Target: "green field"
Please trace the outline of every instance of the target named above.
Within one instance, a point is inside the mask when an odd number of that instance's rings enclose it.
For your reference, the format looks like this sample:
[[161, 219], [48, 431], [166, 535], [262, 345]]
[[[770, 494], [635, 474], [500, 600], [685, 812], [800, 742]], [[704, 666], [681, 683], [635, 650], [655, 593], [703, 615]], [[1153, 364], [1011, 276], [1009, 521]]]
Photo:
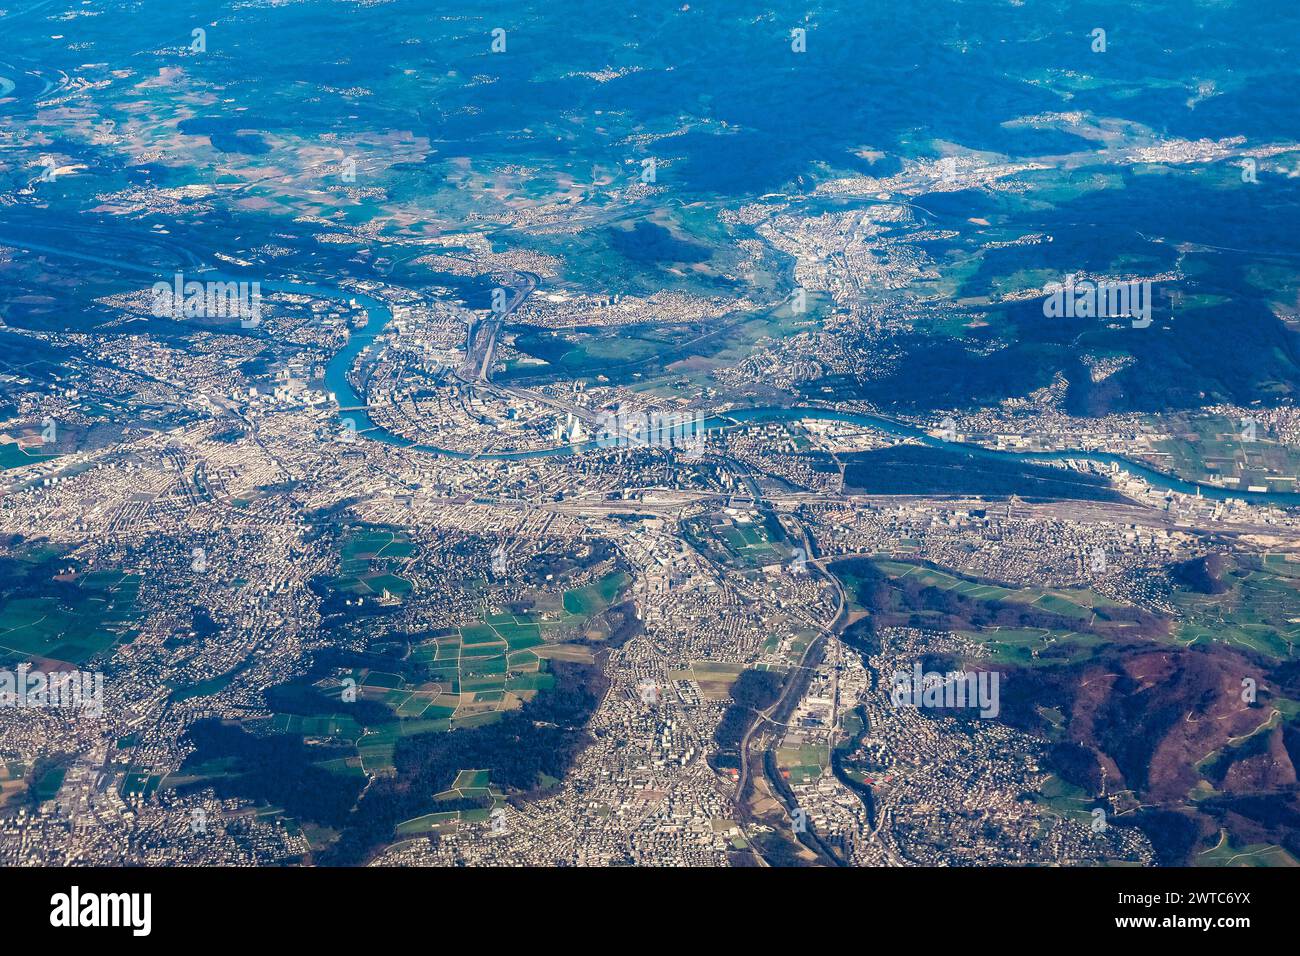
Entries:
[[1272, 554], [1262, 558], [1238, 557], [1221, 579], [1228, 589], [1222, 594], [1203, 594], [1176, 589], [1172, 596], [1179, 613], [1180, 622], [1175, 632], [1176, 639], [1187, 644], [1218, 642], [1252, 650], [1277, 660], [1289, 660], [1296, 657], [1295, 643], [1300, 637], [1300, 562], [1287, 561], [1282, 555]]
[[563, 597], [563, 607], [568, 614], [583, 618], [589, 617], [602, 612], [610, 606], [629, 581], [628, 575], [622, 572], [611, 572], [596, 582], [585, 587], [566, 591]]
[[737, 569], [753, 569], [789, 562], [795, 553], [784, 540], [784, 532], [774, 517], [754, 514], [716, 512], [683, 524], [683, 531], [688, 541], [717, 559]]
[[1053, 826], [1053, 820], [1070, 820], [1083, 824], [1090, 824], [1092, 820], [1091, 809], [1095, 801], [1089, 798], [1084, 790], [1063, 780], [1059, 776], [1049, 775], [1036, 795], [1033, 801], [1043, 808], [1046, 828]]
[[1147, 457], [1157, 467], [1194, 480], [1214, 482], [1219, 478], [1237, 478], [1237, 483], [1227, 483], [1227, 487], [1259, 486], [1286, 492], [1297, 491], [1296, 476], [1300, 474], [1300, 450], [1282, 443], [1262, 425], [1256, 424], [1253, 440], [1247, 440], [1249, 432], [1241, 421], [1218, 416], [1166, 416], [1154, 421], [1151, 426], [1170, 436], [1156, 444], [1156, 454]]
[[79, 665], [94, 655], [135, 638], [133, 627], [137, 616], [136, 606], [141, 580], [139, 576], [107, 571], [100, 571], [71, 577], [58, 582], [41, 583], [41, 592], [36, 596], [8, 596], [0, 602], [0, 664], [15, 664], [37, 658]]
[[390, 600], [399, 601], [410, 593], [413, 584], [398, 574], [415, 552], [415, 546], [404, 534], [384, 528], [368, 528], [349, 534], [344, 540], [340, 549], [339, 569], [331, 584], [334, 589], [349, 595], [364, 597], [382, 597], [386, 591]]
[[1282, 847], [1269, 844], [1252, 844], [1241, 846], [1235, 845], [1225, 830], [1219, 833], [1219, 842], [1213, 847], [1200, 853], [1195, 857], [1194, 866], [1250, 867], [1300, 867], [1300, 862]]
[[[1018, 629], [988, 628], [982, 631], [958, 630], [959, 635], [984, 646], [990, 653], [990, 659], [997, 662], [1013, 663], [1023, 666], [1036, 666], [1049, 664], [1076, 663], [1093, 657], [1096, 651], [1109, 643], [1106, 639], [1093, 634], [1044, 629]], [[1053, 652], [1050, 657], [1039, 656], [1050, 648]]]
[[500, 712], [515, 708], [538, 692], [554, 685], [543, 660], [530, 650], [543, 644], [542, 631], [559, 627], [559, 622], [543, 621], [536, 615], [502, 613], [486, 615], [480, 622], [464, 626], [451, 633], [423, 641], [412, 646], [409, 659], [430, 675], [431, 683], [410, 686], [397, 674], [366, 673], [361, 689], [366, 696], [383, 701], [403, 719], [416, 718], [431, 720], [448, 729], [460, 726], [473, 726], [495, 718]]
[[415, 553], [414, 546], [404, 534], [389, 529], [370, 529], [352, 534], [345, 541], [341, 550], [341, 564], [340, 569], [342, 573], [359, 573], [367, 568], [371, 563], [383, 559], [405, 560]]
[[[1116, 602], [1088, 588], [1013, 588], [972, 580], [953, 573], [906, 561], [876, 558], [871, 560], [878, 570], [895, 581], [909, 580], [919, 585], [957, 593], [972, 600], [1033, 607], [1069, 620], [1074, 619], [1085, 632], [1065, 628], [1040, 628], [987, 627], [981, 630], [958, 629], [956, 633], [986, 648], [994, 661], [1027, 666], [1078, 662], [1092, 657], [1109, 643], [1108, 638], [1086, 632], [1096, 610], [1120, 607]], [[849, 565], [836, 568], [836, 572], [854, 594], [861, 580]]]
[[797, 747], [779, 747], [776, 753], [776, 763], [783, 775], [792, 785], [811, 784], [816, 782], [830, 764], [830, 749], [825, 743], [805, 743]]
[[[549, 663], [535, 651], [558, 644], [593, 615], [606, 609], [627, 586], [627, 574], [612, 571], [589, 584], [563, 591], [556, 587], [508, 604], [508, 610], [484, 610], [473, 622], [421, 631], [390, 629], [371, 634], [366, 659], [324, 668], [273, 689], [267, 698], [272, 714], [240, 720], [248, 733], [303, 738], [307, 747], [321, 746], [321, 758], [314, 766], [336, 776], [354, 777], [395, 772], [394, 755], [402, 738], [480, 727], [496, 722], [556, 683]], [[382, 528], [348, 534], [340, 547], [340, 568], [356, 578], [395, 573], [412, 556], [412, 543]], [[448, 790], [434, 797], [439, 801], [467, 800], [484, 804], [484, 809], [458, 809], [432, 813], [397, 825], [400, 835], [416, 835], [485, 815], [502, 796], [484, 771], [466, 767]], [[186, 774], [166, 781], [168, 787], [182, 787], [238, 772], [237, 766], [218, 758], [186, 768]], [[372, 627], [372, 619], [343, 613], [347, 627]], [[328, 846], [335, 835], [322, 829], [309, 836], [315, 846]], [[343, 702], [344, 690], [355, 685], [359, 707]]]
[[1088, 588], [1046, 589], [1028, 587], [1014, 589], [970, 580], [954, 574], [912, 563], [889, 560], [875, 560], [876, 567], [892, 578], [912, 580], [922, 585], [956, 592], [975, 600], [1027, 604], [1055, 614], [1087, 620], [1091, 618], [1095, 608], [1113, 608], [1122, 605]]
[[757, 523], [735, 523], [723, 527], [718, 533], [728, 549], [744, 563], [755, 567], [780, 562], [787, 556], [787, 552], [779, 547], [769, 538], [764, 527]]

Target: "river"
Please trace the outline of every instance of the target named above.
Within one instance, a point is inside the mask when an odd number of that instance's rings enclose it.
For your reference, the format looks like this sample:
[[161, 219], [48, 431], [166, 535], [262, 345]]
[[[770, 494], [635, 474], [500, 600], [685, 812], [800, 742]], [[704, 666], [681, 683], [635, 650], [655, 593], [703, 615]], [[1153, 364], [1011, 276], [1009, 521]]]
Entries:
[[[1156, 488], [1216, 500], [1239, 499], [1293, 506], [1300, 505], [1300, 493], [1258, 492], [1223, 488], [1182, 479], [1113, 453], [1078, 450], [1039, 452], [1004, 451], [938, 438], [920, 428], [882, 416], [811, 406], [738, 408], [707, 418], [704, 424], [706, 431], [717, 431], [749, 424], [807, 419], [840, 421], [911, 439], [928, 447], [962, 452], [978, 458], [1012, 460], [1030, 463], [1082, 460], [1119, 468], [1144, 480]], [[601, 449], [600, 442], [556, 446], [539, 450], [487, 453], [472, 456], [463, 452], [421, 444], [391, 432], [374, 422], [363, 407], [365, 402], [348, 381], [348, 371], [364, 349], [378, 337], [393, 316], [384, 302], [374, 297], [316, 286], [263, 283], [263, 287], [344, 300], [355, 299], [367, 309], [369, 320], [365, 329], [353, 330], [349, 343], [326, 364], [325, 387], [338, 398], [340, 420], [351, 419], [367, 438], [431, 454], [464, 459], [472, 457], [490, 460], [520, 460], [578, 454]]]
[[[1256, 492], [1224, 488], [1186, 480], [1113, 453], [1078, 450], [1043, 452], [1001, 451], [935, 437], [917, 427], [882, 416], [817, 407], [794, 406], [736, 409], [707, 418], [703, 426], [710, 432], [756, 423], [811, 419], [840, 421], [911, 439], [929, 447], [961, 452], [980, 458], [1011, 460], [1031, 463], [1076, 460], [1117, 467], [1144, 480], [1156, 488], [1220, 501], [1233, 499], [1300, 507], [1300, 492]], [[365, 293], [300, 281], [261, 281], [265, 290], [312, 296], [341, 302], [358, 301], [369, 313], [365, 329], [352, 329], [348, 343], [326, 363], [325, 388], [337, 397], [339, 422], [350, 419], [364, 438], [439, 456], [462, 459], [521, 460], [580, 454], [604, 447], [598, 442], [557, 446], [536, 450], [472, 454], [418, 443], [392, 432], [375, 422], [365, 409], [365, 402], [348, 381], [348, 372], [362, 351], [374, 342], [392, 320], [392, 312], [383, 300]], [[76, 258], [157, 276], [157, 270], [30, 241], [0, 237], [2, 243], [69, 258]], [[203, 279], [237, 281], [241, 277], [203, 270]]]

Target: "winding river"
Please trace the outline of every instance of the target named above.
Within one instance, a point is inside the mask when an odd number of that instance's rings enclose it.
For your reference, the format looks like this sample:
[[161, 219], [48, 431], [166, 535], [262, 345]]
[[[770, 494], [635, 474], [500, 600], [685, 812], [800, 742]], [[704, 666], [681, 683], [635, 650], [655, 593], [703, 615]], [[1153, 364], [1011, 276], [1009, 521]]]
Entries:
[[[809, 419], [837, 421], [870, 428], [895, 436], [906, 437], [928, 447], [957, 451], [979, 458], [1021, 461], [1026, 463], [1083, 460], [1119, 468], [1150, 483], [1155, 488], [1217, 500], [1239, 499], [1293, 506], [1300, 505], [1300, 493], [1258, 492], [1224, 488], [1179, 478], [1117, 454], [1079, 450], [1043, 452], [1000, 451], [976, 445], [940, 439], [915, 426], [876, 415], [825, 408], [795, 406], [736, 409], [708, 418], [704, 424], [707, 431], [717, 431], [749, 424]], [[326, 364], [325, 386], [338, 400], [340, 422], [351, 418], [358, 432], [368, 438], [436, 455], [464, 459], [519, 460], [579, 454], [600, 448], [599, 442], [558, 446], [537, 450], [473, 454], [417, 443], [376, 424], [365, 410], [365, 402], [348, 379], [348, 373], [356, 359], [380, 335], [393, 316], [383, 300], [367, 295], [302, 284], [262, 283], [265, 288], [319, 296], [344, 301], [354, 299], [365, 307], [369, 316], [366, 328], [353, 331], [347, 345]]]
[[[980, 446], [940, 439], [917, 427], [881, 416], [816, 407], [760, 407], [732, 410], [705, 420], [705, 430], [718, 431], [747, 424], [811, 419], [839, 421], [914, 440], [919, 444], [994, 460], [1010, 460], [1028, 463], [1079, 460], [1117, 467], [1148, 482], [1155, 488], [1217, 500], [1237, 499], [1288, 506], [1300, 506], [1300, 492], [1254, 492], [1223, 488], [1182, 479], [1113, 453], [1076, 450], [1045, 452], [998, 451]], [[392, 319], [392, 312], [383, 300], [365, 293], [302, 281], [260, 281], [265, 290], [318, 297], [345, 303], [355, 300], [368, 311], [367, 327], [352, 331], [348, 343], [326, 363], [325, 387], [337, 397], [339, 423], [350, 419], [360, 436], [438, 456], [462, 459], [519, 460], [579, 454], [601, 448], [596, 442], [525, 451], [472, 454], [418, 443], [392, 432], [375, 422], [365, 409], [366, 401], [353, 388], [347, 374], [361, 353], [379, 337]], [[59, 256], [90, 261], [160, 278], [156, 269], [26, 240], [0, 236], [0, 243]], [[199, 269], [205, 280], [238, 281], [239, 276]]]

